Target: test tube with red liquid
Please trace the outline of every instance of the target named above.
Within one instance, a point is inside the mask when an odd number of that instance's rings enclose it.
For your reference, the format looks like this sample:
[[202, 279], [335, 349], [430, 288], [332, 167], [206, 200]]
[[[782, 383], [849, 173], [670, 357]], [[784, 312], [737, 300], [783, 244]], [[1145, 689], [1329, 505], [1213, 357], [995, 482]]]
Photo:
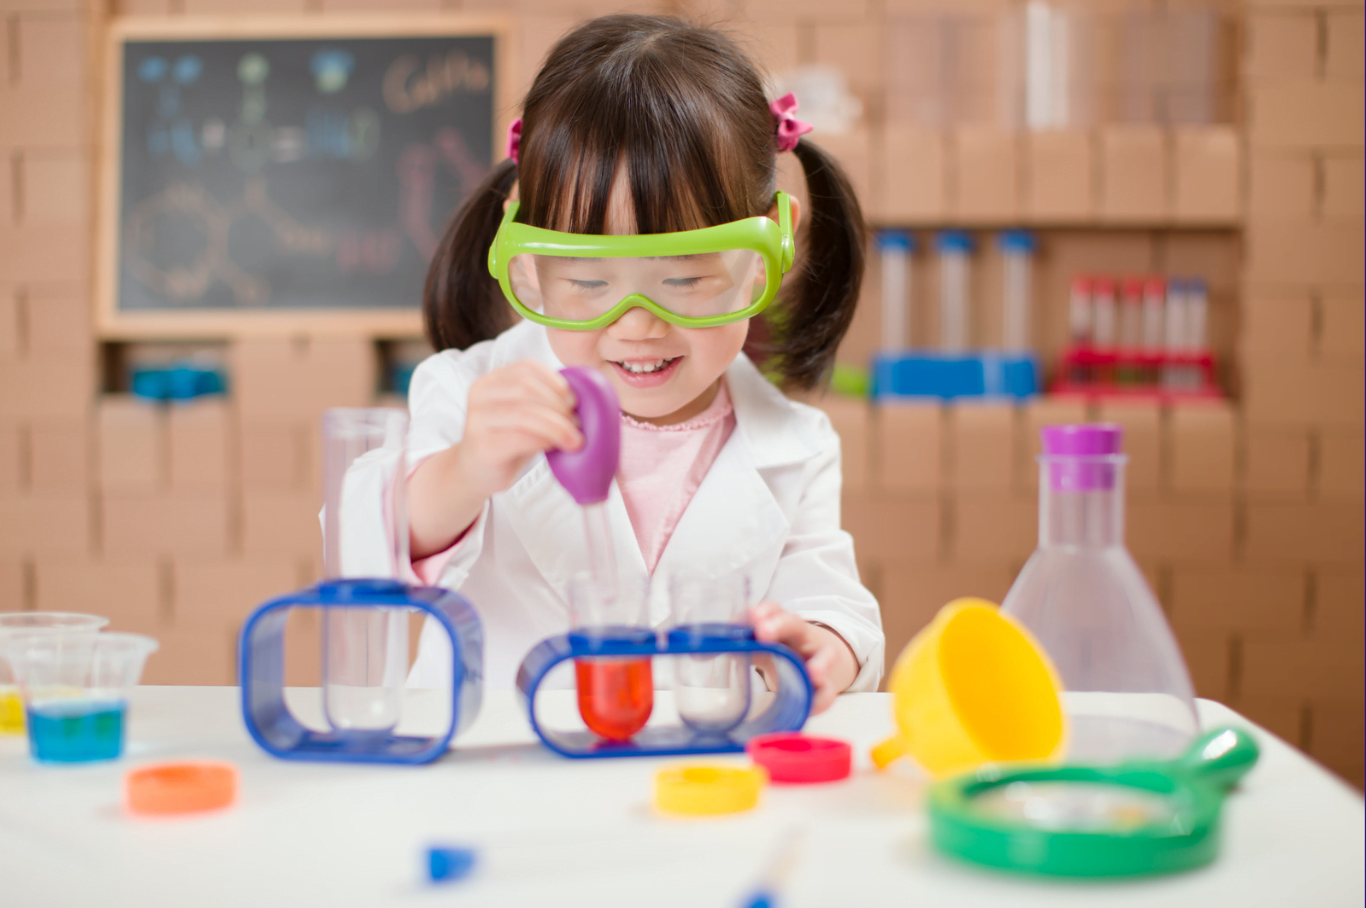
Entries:
[[581, 574], [571, 580], [569, 591], [572, 635], [605, 653], [577, 658], [575, 664], [578, 708], [584, 723], [592, 732], [609, 741], [626, 741], [645, 726], [652, 712], [654, 687], [651, 657], [610, 655], [613, 643], [645, 642], [652, 634], [647, 625], [647, 591], [630, 583], [614, 585], [615, 590], [604, 590], [591, 574]]

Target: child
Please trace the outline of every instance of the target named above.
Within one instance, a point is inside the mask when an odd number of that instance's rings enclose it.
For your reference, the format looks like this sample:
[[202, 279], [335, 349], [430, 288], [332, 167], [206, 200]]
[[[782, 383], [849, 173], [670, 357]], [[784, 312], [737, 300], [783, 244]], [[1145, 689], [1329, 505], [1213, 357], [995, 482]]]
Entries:
[[[509, 159], [496, 167], [455, 217], [430, 268], [424, 302], [426, 333], [440, 351], [419, 366], [412, 380], [408, 493], [412, 566], [421, 581], [460, 590], [478, 607], [485, 625], [488, 686], [508, 689], [521, 658], [539, 639], [568, 630], [566, 587], [588, 564], [580, 509], [552, 477], [542, 452], [582, 444], [563, 365], [589, 366], [607, 374], [623, 408], [622, 463], [608, 505], [617, 562], [625, 582], [682, 571], [745, 575], [762, 599], [750, 614], [759, 639], [785, 643], [805, 658], [820, 711], [842, 690], [875, 690], [884, 660], [878, 604], [858, 580], [851, 538], [839, 528], [840, 458], [838, 439], [822, 412], [786, 399], [743, 353], [753, 315], [767, 307], [792, 261], [795, 227], [806, 214], [805, 248], [769, 315], [764, 367], [791, 388], [810, 389], [823, 378], [852, 316], [862, 274], [863, 227], [856, 199], [836, 162], [798, 136], [810, 128], [791, 117], [796, 101], [767, 102], [759, 73], [730, 40], [715, 31], [667, 18], [619, 14], [588, 22], [558, 41], [531, 88], [509, 138]], [[807, 176], [810, 212], [775, 190], [777, 152], [794, 150]], [[449, 669], [435, 634], [424, 634], [410, 683], [434, 687]], [[630, 256], [600, 256], [602, 234], [633, 244]]]

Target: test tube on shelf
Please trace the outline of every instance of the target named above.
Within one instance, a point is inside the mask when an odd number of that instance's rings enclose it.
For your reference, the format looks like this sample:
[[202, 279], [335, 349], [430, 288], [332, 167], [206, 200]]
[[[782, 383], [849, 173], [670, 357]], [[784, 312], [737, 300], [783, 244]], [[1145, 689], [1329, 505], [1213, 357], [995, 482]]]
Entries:
[[[1179, 357], [1187, 351], [1187, 298], [1185, 282], [1178, 278], [1169, 278], [1167, 286], [1164, 339], [1165, 354], [1169, 357]], [[1183, 383], [1183, 371], [1180, 365], [1170, 361], [1163, 368], [1163, 386], [1170, 388], [1180, 388]]]
[[1094, 279], [1092, 283], [1092, 345], [1099, 350], [1113, 350], [1117, 341], [1117, 318], [1114, 281], [1110, 278], [1102, 276]]
[[1023, 230], [1009, 230], [1001, 233], [999, 241], [1003, 257], [1003, 349], [1014, 352], [1026, 351], [1031, 348], [1031, 282], [1032, 262], [1036, 244], [1033, 234]]
[[1143, 293], [1143, 309], [1142, 346], [1145, 352], [1151, 354], [1159, 354], [1163, 347], [1163, 322], [1166, 288], [1166, 283], [1161, 276], [1151, 276], [1144, 282]]
[[1135, 278], [1126, 278], [1122, 286], [1118, 347], [1127, 351], [1135, 351], [1139, 349], [1142, 337], [1143, 292], [1141, 279]]
[[[1196, 356], [1207, 354], [1209, 349], [1208, 338], [1208, 313], [1209, 309], [1207, 287], [1202, 278], [1191, 278], [1186, 283], [1186, 345], [1189, 353]], [[1193, 362], [1185, 366], [1185, 386], [1193, 390], [1201, 388], [1204, 383], [1202, 373], [1202, 366]]]
[[882, 325], [880, 348], [883, 352], [893, 353], [908, 349], [911, 341], [910, 323], [911, 305], [910, 293], [911, 279], [911, 256], [914, 246], [913, 237], [906, 231], [885, 230], [878, 232], [876, 241], [881, 263]]
[[968, 305], [969, 301], [969, 257], [973, 246], [971, 237], [963, 231], [941, 231], [936, 238], [936, 244], [939, 255], [940, 283], [940, 308], [941, 348], [947, 352], [961, 352], [968, 347], [969, 327]]
[[1081, 347], [1090, 346], [1092, 341], [1092, 279], [1085, 275], [1078, 275], [1073, 278], [1070, 288], [1069, 303], [1069, 327], [1070, 343], [1074, 346]]

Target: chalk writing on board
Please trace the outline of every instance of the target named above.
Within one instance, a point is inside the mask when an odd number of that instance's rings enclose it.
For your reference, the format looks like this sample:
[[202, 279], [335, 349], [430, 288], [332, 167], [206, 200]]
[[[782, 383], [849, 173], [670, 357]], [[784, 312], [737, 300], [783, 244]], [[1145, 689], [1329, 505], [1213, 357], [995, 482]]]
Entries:
[[426, 269], [446, 222], [491, 166], [493, 115], [493, 39], [489, 36], [189, 41], [128, 41], [124, 48], [118, 299], [119, 310], [393, 308], [417, 306]]

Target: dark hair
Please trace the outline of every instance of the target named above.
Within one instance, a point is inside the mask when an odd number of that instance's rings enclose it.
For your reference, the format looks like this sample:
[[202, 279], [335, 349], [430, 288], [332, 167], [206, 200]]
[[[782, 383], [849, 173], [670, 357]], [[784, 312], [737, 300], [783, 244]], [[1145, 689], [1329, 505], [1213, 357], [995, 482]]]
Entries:
[[[494, 168], [453, 218], [430, 266], [423, 298], [427, 336], [436, 349], [461, 348], [493, 337], [513, 322], [513, 312], [487, 271], [487, 254], [502, 218], [504, 201], [519, 178], [519, 222], [587, 235], [603, 233], [612, 185], [624, 167], [638, 233], [657, 233], [700, 228], [764, 214], [770, 209], [776, 181], [775, 123], [755, 64], [723, 33], [670, 17], [614, 15], [589, 21], [566, 35], [553, 47], [525, 99], [518, 166], [506, 160]], [[817, 146], [803, 139], [795, 148], [808, 184], [808, 205], [802, 216], [802, 249], [776, 303], [765, 313], [767, 328], [756, 333], [763, 368], [793, 387], [812, 388], [824, 378], [852, 317], [862, 279], [865, 229], [857, 200], [841, 167]]]

